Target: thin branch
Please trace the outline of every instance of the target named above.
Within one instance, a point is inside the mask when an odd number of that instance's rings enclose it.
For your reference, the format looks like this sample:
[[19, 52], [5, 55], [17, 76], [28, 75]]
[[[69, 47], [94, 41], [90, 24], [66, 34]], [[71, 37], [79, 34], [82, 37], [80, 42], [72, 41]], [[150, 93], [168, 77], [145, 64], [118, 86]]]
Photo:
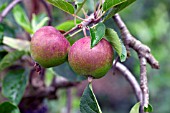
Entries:
[[59, 89], [60, 88], [66, 88], [78, 85], [80, 83], [78, 82], [73, 82], [69, 81], [66, 79], [62, 77], [58, 77], [54, 79], [52, 85], [52, 87]]
[[49, 27], [52, 23], [52, 15], [50, 9], [48, 5], [44, 0], [40, 0], [44, 6], [48, 15], [49, 19], [48, 23]]
[[148, 86], [147, 75], [147, 71], [146, 66], [147, 62], [152, 66], [150, 67], [157, 69], [159, 68], [159, 64], [158, 62], [150, 52], [150, 48], [147, 46], [143, 44], [138, 40], [131, 35], [125, 24], [122, 20], [120, 16], [117, 13], [113, 18], [120, 30], [122, 34], [123, 39], [126, 46], [126, 47], [130, 47], [134, 49], [138, 54], [140, 61], [140, 85], [142, 92], [143, 97], [141, 103], [142, 112], [141, 110], [142, 113], [144, 112], [144, 107], [148, 107], [149, 101], [149, 93]]
[[159, 69], [159, 64], [158, 62], [150, 52], [150, 48], [147, 46], [141, 43], [140, 41], [133, 37], [127, 28], [125, 24], [122, 20], [120, 16], [118, 15], [120, 14], [115, 14], [115, 16], [113, 16], [113, 18], [115, 22], [119, 28], [122, 34], [123, 39], [125, 43], [126, 47], [128, 46], [132, 48], [139, 54], [143, 57], [147, 59], [147, 62], [150, 64], [152, 68]]
[[70, 30], [65, 33], [64, 32], [64, 36], [65, 36], [78, 30], [91, 24], [91, 23], [95, 23], [94, 24], [100, 21], [101, 17], [100, 17], [96, 19], [95, 20], [94, 13], [93, 13], [85, 19], [83, 20], [85, 21], [83, 21], [79, 24], [74, 27]]
[[11, 10], [15, 5], [22, 1], [23, 0], [13, 0], [2, 12], [0, 15], [0, 24], [2, 22], [4, 18]]
[[140, 56], [139, 55], [140, 63], [140, 84], [142, 91], [143, 95], [142, 108], [144, 109], [145, 106], [147, 109], [149, 102], [149, 92], [148, 88], [147, 75], [146, 65], [147, 63], [145, 58]]
[[117, 56], [116, 59], [115, 59], [112, 67], [113, 71], [113, 76], [115, 73], [115, 71], [116, 65], [119, 59], [119, 56]]
[[[29, 88], [28, 86], [27, 91], [24, 95], [24, 98], [30, 98], [35, 97], [42, 98], [51, 97], [55, 97], [56, 95], [56, 93], [55, 93], [58, 89], [65, 88], [69, 88], [75, 86], [79, 84], [79, 82], [71, 82], [64, 78], [63, 77], [59, 78], [58, 77], [53, 79], [53, 83], [48, 87], [45, 86], [37, 87], [32, 86]], [[36, 91], [32, 92], [32, 90], [34, 90], [30, 88], [35, 88], [36, 88], [36, 90], [34, 89]]]
[[[133, 90], [135, 93], [137, 100], [138, 101], [142, 102], [142, 92], [139, 84], [133, 74], [122, 64], [118, 62], [117, 61], [116, 66], [115, 68], [122, 73], [122, 74], [130, 84], [133, 89]], [[115, 64], [115, 61], [112, 63]]]

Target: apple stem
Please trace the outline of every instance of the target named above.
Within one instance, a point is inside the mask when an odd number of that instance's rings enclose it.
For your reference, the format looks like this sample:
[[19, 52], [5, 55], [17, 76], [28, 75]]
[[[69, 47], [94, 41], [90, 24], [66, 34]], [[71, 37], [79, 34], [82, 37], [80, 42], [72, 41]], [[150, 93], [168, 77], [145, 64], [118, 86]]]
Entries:
[[35, 61], [34, 67], [37, 73], [40, 75], [42, 69], [40, 65], [36, 62]]
[[90, 84], [93, 80], [93, 77], [92, 76], [88, 76], [88, 81]]

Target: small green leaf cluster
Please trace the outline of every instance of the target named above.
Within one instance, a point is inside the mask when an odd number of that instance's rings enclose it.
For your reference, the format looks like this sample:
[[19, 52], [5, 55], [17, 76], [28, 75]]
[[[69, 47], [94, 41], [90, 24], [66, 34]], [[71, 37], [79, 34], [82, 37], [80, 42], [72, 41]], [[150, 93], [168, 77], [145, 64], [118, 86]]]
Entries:
[[32, 34], [37, 30], [46, 24], [46, 23], [49, 19], [49, 18], [45, 16], [47, 15], [41, 14], [37, 15], [33, 14], [33, 19], [32, 17], [31, 23], [29, 20], [27, 15], [26, 14], [26, 13], [20, 5], [16, 5], [13, 9], [13, 14], [14, 18], [16, 21], [24, 30], [30, 34]]

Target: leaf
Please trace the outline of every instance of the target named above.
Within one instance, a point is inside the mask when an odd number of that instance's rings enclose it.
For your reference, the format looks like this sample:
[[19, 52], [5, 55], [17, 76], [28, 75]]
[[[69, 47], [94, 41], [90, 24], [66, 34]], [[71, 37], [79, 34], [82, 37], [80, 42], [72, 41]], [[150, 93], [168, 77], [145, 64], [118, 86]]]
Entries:
[[2, 24], [0, 22], [0, 46], [2, 44], [4, 35], [4, 28]]
[[117, 34], [113, 29], [109, 28], [107, 28], [106, 31], [105, 36], [107, 40], [111, 43], [113, 47], [116, 51], [118, 54], [120, 58], [122, 54], [122, 45], [120, 40]]
[[15, 49], [18, 50], [23, 51], [21, 50], [28, 52], [30, 51], [30, 42], [26, 40], [17, 39], [5, 36], [3, 39], [3, 44], [5, 44], [10, 47]]
[[3, 113], [20, 113], [19, 109], [18, 108], [18, 107], [13, 104], [9, 102], [4, 102], [0, 104], [0, 112]]
[[80, 109], [81, 113], [102, 113], [101, 109], [93, 92], [92, 85], [91, 83], [89, 84], [88, 85], [85, 89], [81, 98], [80, 103]]
[[128, 0], [105, 0], [104, 4], [103, 5], [103, 10], [106, 11], [113, 7], [126, 1]]
[[70, 14], [74, 14], [74, 7], [72, 6], [73, 5], [65, 1], [61, 0], [47, 0], [48, 2], [56, 7], [57, 7], [62, 10]]
[[28, 70], [20, 69], [19, 70], [15, 70], [9, 71], [5, 77], [4, 77], [2, 85], [2, 94], [6, 97], [12, 102], [17, 105], [17, 103], [18, 105], [23, 95], [27, 84], [29, 72]]
[[137, 103], [132, 107], [130, 112], [128, 113], [139, 113], [140, 106], [140, 102]]
[[7, 2], [3, 4], [0, 6], [0, 12], [2, 12], [6, 7], [8, 5]]
[[[74, 20], [70, 20], [66, 21], [55, 27], [58, 31], [59, 30], [68, 31], [74, 27], [75, 27], [75, 25]], [[81, 21], [80, 20], [76, 20], [76, 22], [78, 25]]]
[[85, 77], [83, 76], [77, 75], [71, 68], [68, 63], [69, 62], [66, 62], [62, 64], [53, 68], [55, 73], [56, 73], [61, 76], [69, 80], [69, 81], [73, 81], [73, 82], [77, 81], [81, 81], [85, 79]]
[[13, 15], [17, 23], [26, 31], [31, 34], [33, 33], [33, 31], [31, 27], [31, 25], [27, 16], [25, 12], [20, 5], [16, 5], [13, 9]]
[[0, 63], [0, 72], [4, 69], [10, 66], [17, 60], [22, 57], [25, 53], [24, 51], [19, 51], [17, 50], [9, 53], [5, 56], [3, 58]]
[[[94, 5], [98, 3], [98, 0], [87, 0], [83, 8], [86, 10], [84, 11], [93, 12], [95, 11], [95, 7], [93, 6], [96, 6]], [[97, 2], [96, 2], [96, 1], [97, 1]]]
[[127, 57], [127, 53], [126, 48], [122, 42], [121, 41], [122, 49], [122, 53], [120, 57], [120, 61], [123, 62], [125, 61]]
[[153, 108], [151, 104], [148, 104], [148, 107], [144, 107], [144, 112], [153, 112]]
[[100, 22], [100, 23], [97, 24], [94, 28], [90, 28], [91, 44], [91, 48], [92, 48], [99, 43], [100, 40], [104, 37], [105, 33], [105, 29], [106, 29], [104, 24]]
[[35, 32], [40, 28], [44, 26], [49, 19], [49, 18], [45, 16], [47, 15], [41, 14], [37, 15], [33, 14], [32, 17], [33, 17], [31, 21], [31, 25], [32, 25], [33, 32]]
[[78, 8], [75, 14], [77, 15], [82, 8], [85, 3], [87, 0], [83, 0], [83, 2], [76, 2], [76, 3], [78, 7]]
[[126, 0], [126, 1], [113, 7], [114, 8], [110, 9], [110, 11], [108, 11], [106, 18], [104, 20], [104, 21], [107, 20], [113, 16], [117, 13], [125, 8], [137, 0]]

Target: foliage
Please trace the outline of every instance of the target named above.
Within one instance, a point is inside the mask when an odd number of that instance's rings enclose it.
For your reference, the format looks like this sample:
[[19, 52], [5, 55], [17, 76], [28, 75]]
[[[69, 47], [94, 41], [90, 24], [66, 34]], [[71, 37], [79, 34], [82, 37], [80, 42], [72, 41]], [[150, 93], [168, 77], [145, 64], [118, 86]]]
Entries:
[[20, 113], [18, 108], [16, 106], [9, 102], [4, 102], [0, 104], [0, 109], [1, 113]]
[[108, 28], [107, 27], [105, 36], [107, 40], [111, 43], [113, 47], [116, 51], [118, 54], [122, 63], [123, 62], [126, 60], [127, 52], [126, 54], [126, 49], [124, 45], [119, 38], [116, 32], [117, 31], [112, 30], [114, 29]]
[[29, 72], [28, 70], [24, 71], [22, 68], [21, 70], [17, 70], [8, 72], [3, 81], [2, 88], [2, 94], [6, 97], [13, 103], [16, 105], [19, 104], [20, 101], [23, 95], [27, 84]]
[[24, 51], [19, 51], [17, 50], [9, 53], [5, 56], [3, 58], [0, 63], [0, 71], [1, 71], [10, 66], [13, 65], [14, 62], [22, 57], [25, 53]]
[[[100, 21], [98, 21], [83, 27], [87, 27], [86, 30], [88, 30], [87, 35], [91, 35], [91, 48], [95, 46], [104, 37], [110, 42], [120, 58], [121, 62], [126, 61], [127, 53], [126, 48], [120, 38], [120, 34], [115, 27], [109, 28], [104, 22], [109, 21], [107, 22], [112, 23], [110, 18], [114, 15], [119, 12], [123, 17], [128, 25], [133, 34], [140, 40], [151, 47], [152, 52], [158, 59], [161, 63], [162, 69], [159, 71], [154, 71], [149, 68], [148, 75], [153, 78], [149, 82], [151, 97], [151, 102], [154, 108], [155, 108], [154, 113], [163, 112], [169, 112], [169, 108], [168, 105], [169, 101], [160, 95], [155, 95], [159, 93], [168, 97], [169, 92], [161, 89], [170, 87], [169, 83], [166, 82], [169, 78], [168, 50], [170, 49], [169, 42], [170, 41], [169, 36], [170, 35], [168, 31], [170, 28], [169, 19], [169, 11], [168, 0], [161, 1], [155, 0], [145, 1], [127, 0], [106, 0], [103, 4], [99, 3], [100, 8], [102, 11], [98, 14], [96, 18], [101, 16]], [[11, 66], [17, 64], [19, 60], [23, 61], [23, 57], [30, 58], [29, 49], [30, 40], [25, 40], [26, 35], [32, 36], [36, 30], [47, 24], [49, 17], [43, 13], [41, 14], [32, 14], [31, 19], [28, 14], [29, 10], [27, 11], [24, 5], [20, 4], [15, 6], [12, 11], [4, 20], [0, 26], [0, 72], [7, 72], [7, 74], [3, 74], [2, 87], [2, 94], [11, 102], [5, 102], [0, 104], [0, 111], [3, 113], [19, 113], [19, 110], [17, 106], [20, 102], [24, 94], [30, 75], [28, 68], [28, 65], [20, 64], [18, 65], [23, 68], [15, 69], [11, 69]], [[51, 4], [56, 7], [52, 10], [53, 14], [53, 26], [56, 26], [56, 29], [66, 32], [77, 26], [81, 24], [83, 20], [78, 19], [74, 20], [68, 16], [64, 12], [68, 13], [75, 18], [78, 16], [83, 17], [83, 12], [89, 14], [98, 8], [94, 7], [98, 1], [94, 0], [46, 0]], [[77, 75], [69, 66], [68, 62], [66, 62], [59, 66], [50, 69], [46, 69], [45, 74], [45, 83], [48, 88], [53, 82], [53, 78], [60, 76], [66, 79], [71, 82], [81, 82], [87, 79], [82, 76]], [[83, 113], [102, 113], [99, 104], [93, 91], [92, 85], [90, 82], [85, 89], [80, 102], [80, 99], [73, 99], [76, 104], [80, 104], [80, 111]], [[132, 52], [132, 59], [128, 60], [125, 64], [130, 61], [132, 65], [128, 65], [128, 67], [135, 75], [139, 75], [137, 56]], [[53, 108], [55, 108], [54, 104], [60, 105], [62, 106], [55, 109], [62, 109], [57, 112], [61, 113], [63, 108], [65, 108], [65, 104], [63, 103], [63, 99], [66, 103], [66, 92], [62, 92], [61, 97], [55, 102], [48, 101], [47, 104], [52, 103]], [[0, 0], [0, 13], [9, 5], [8, 1], [2, 2]], [[131, 109], [130, 113], [138, 113], [139, 109], [140, 103], [138, 103]], [[147, 109], [146, 107], [144, 111], [152, 112], [153, 110], [150, 104]], [[9, 20], [11, 14], [12, 14], [17, 25]], [[28, 33], [25, 35], [23, 31], [18, 28], [19, 25], [22, 29]], [[5, 46], [10, 47], [10, 51], [3, 47]], [[70, 38], [74, 38], [80, 36], [76, 35]], [[65, 21], [66, 17], [70, 20]], [[162, 75], [163, 77], [158, 77], [158, 75]], [[24, 37], [23, 39], [19, 39], [20, 37]], [[123, 105], [123, 102], [118, 103]], [[79, 109], [77, 106], [74, 108]], [[119, 111], [113, 111], [117, 113]], [[160, 106], [159, 108], [155, 106]], [[76, 111], [71, 111], [74, 113]], [[64, 11], [63, 13], [60, 10]], [[135, 3], [132, 5], [130, 4]], [[160, 103], [156, 102], [159, 101]]]
[[92, 85], [91, 83], [89, 84], [88, 85], [84, 91], [84, 92], [81, 98], [80, 105], [80, 109], [81, 113], [102, 113], [101, 109], [93, 92]]
[[131, 113], [139, 113], [140, 103], [141, 102], [139, 102], [135, 104], [132, 108], [130, 112]]
[[93, 27], [95, 28], [90, 28], [90, 35], [92, 39], [91, 40], [91, 48], [98, 44], [101, 39], [102, 39], [105, 34], [105, 29], [106, 29], [104, 24], [103, 23], [99, 23], [95, 26]]

